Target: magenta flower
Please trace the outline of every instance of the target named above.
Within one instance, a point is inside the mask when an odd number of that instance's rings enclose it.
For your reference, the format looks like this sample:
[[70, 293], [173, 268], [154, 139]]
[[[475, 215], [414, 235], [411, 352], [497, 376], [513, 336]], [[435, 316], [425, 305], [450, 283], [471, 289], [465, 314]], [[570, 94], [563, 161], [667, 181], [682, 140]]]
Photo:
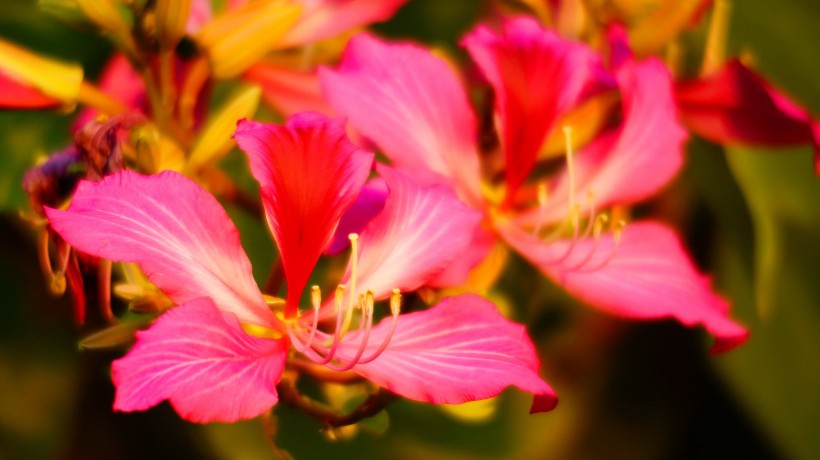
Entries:
[[[450, 186], [467, 205], [485, 214], [483, 226], [475, 228], [475, 242], [461, 260], [479, 260], [492, 242], [484, 228], [488, 229], [579, 299], [595, 307], [620, 316], [641, 319], [673, 318], [689, 326], [702, 325], [717, 339], [713, 350], [726, 350], [744, 341], [748, 331], [728, 318], [728, 304], [711, 290], [707, 279], [696, 271], [673, 230], [658, 222], [640, 222], [621, 228], [598, 211], [614, 206], [629, 205], [652, 196], [680, 170], [685, 133], [677, 122], [670, 77], [660, 61], [653, 58], [637, 61], [628, 56], [608, 71], [589, 47], [562, 38], [526, 17], [505, 21], [501, 34], [482, 26], [469, 34], [463, 43], [494, 90], [494, 118], [503, 159], [496, 161], [489, 155], [483, 169], [476, 140], [477, 123], [459, 79], [448, 64], [415, 44], [388, 44], [366, 34], [353, 38], [338, 69], [323, 69], [320, 75], [328, 101], [364, 135], [377, 144], [396, 167]], [[592, 96], [614, 92], [618, 90], [621, 102], [620, 118], [596, 134], [579, 153], [573, 154], [573, 128], [567, 129], [566, 160], [552, 176], [532, 176], [547, 141], [570, 112]]]
[[[468, 231], [481, 217], [460, 203], [450, 190], [441, 186], [420, 187], [403, 172], [384, 167], [377, 168], [390, 191], [383, 210], [352, 241], [352, 255], [345, 279], [323, 306], [318, 286], [310, 290], [311, 308], [299, 310], [299, 301], [309, 276], [343, 214], [356, 199], [371, 170], [373, 155], [354, 146], [345, 137], [343, 124], [312, 113], [292, 117], [284, 127], [241, 121], [235, 136], [240, 147], [247, 152], [253, 174], [259, 182], [267, 220], [281, 254], [288, 289], [285, 309], [274, 313], [252, 279], [250, 263], [241, 246], [237, 230], [215, 198], [188, 179], [172, 171], [147, 177], [126, 171], [106, 177], [99, 183], [81, 182], [67, 211], [46, 209], [52, 227], [73, 246], [98, 257], [138, 263], [150, 279], [177, 304], [137, 337], [133, 350], [113, 364], [113, 381], [117, 388], [114, 408], [121, 411], [144, 410], [167, 399], [185, 419], [198, 422], [231, 421], [257, 416], [278, 402], [277, 386], [292, 348], [309, 360], [336, 370], [350, 370], [406, 398], [435, 403], [459, 403], [494, 396], [510, 384], [536, 395], [533, 411], [549, 410], [557, 404], [553, 391], [538, 375], [539, 362], [524, 328], [502, 317], [491, 303], [475, 295], [451, 296], [428, 310], [401, 315], [397, 288], [407, 291], [420, 287], [460, 254], [469, 243]], [[390, 313], [375, 324], [374, 301], [389, 298]], [[322, 317], [333, 319], [328, 330], [320, 326]]]

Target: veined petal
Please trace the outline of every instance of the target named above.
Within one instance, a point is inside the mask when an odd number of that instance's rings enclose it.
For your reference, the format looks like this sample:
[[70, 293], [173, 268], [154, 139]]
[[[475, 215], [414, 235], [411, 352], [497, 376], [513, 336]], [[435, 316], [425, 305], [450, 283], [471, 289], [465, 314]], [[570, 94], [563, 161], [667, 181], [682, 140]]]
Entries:
[[[422, 186], [415, 182], [410, 173], [379, 165], [378, 172], [388, 185], [389, 193], [383, 211], [376, 216], [361, 233], [359, 240], [358, 275], [356, 284], [362, 292], [372, 290], [377, 299], [389, 296], [394, 287], [404, 291], [415, 290], [448, 267], [453, 261], [464, 254], [472, 239], [473, 232], [482, 217], [479, 213], [466, 207], [448, 187], [440, 185]], [[352, 275], [349, 266], [344, 282]]]
[[[586, 197], [592, 194], [595, 205], [600, 209], [612, 204], [630, 204], [647, 198], [655, 193], [673, 178], [680, 168], [683, 160], [683, 144], [686, 134], [676, 119], [676, 111], [672, 95], [670, 74], [659, 60], [651, 58], [639, 63], [634, 61], [624, 63], [618, 71], [618, 81], [623, 97], [623, 121], [620, 129], [602, 134], [577, 155], [574, 163], [576, 184], [574, 192], [579, 205], [588, 206]], [[551, 185], [549, 201], [543, 210], [535, 210], [520, 217], [520, 222], [531, 224], [538, 219], [548, 222], [558, 221], [568, 212], [567, 205], [571, 191], [568, 172], [565, 168]]]
[[[494, 397], [510, 384], [537, 396], [532, 411], [547, 411], [555, 407], [557, 399], [551, 387], [538, 375], [540, 363], [525, 328], [503, 317], [492, 303], [477, 295], [465, 294], [447, 298], [430, 309], [399, 316], [389, 345], [382, 354], [369, 363], [356, 365], [353, 370], [373, 382], [409, 399], [440, 404], [456, 404]], [[391, 327], [389, 317], [371, 329], [367, 352], [372, 352], [383, 343]], [[336, 354], [342, 361], [354, 358], [359, 346], [359, 331], [348, 335]]]
[[[500, 229], [501, 234], [520, 254], [582, 301], [609, 313], [629, 318], [644, 319], [673, 318], [687, 326], [701, 325], [716, 338], [712, 351], [728, 350], [744, 342], [748, 335], [746, 329], [728, 318], [729, 307], [726, 301], [712, 291], [708, 278], [697, 272], [674, 232], [661, 224], [650, 222], [629, 224], [624, 231], [620, 243], [616, 244], [611, 234], [602, 235], [597, 243], [592, 239], [577, 241], [570, 250], [571, 242], [566, 240], [544, 243], [510, 225]], [[569, 257], [562, 257], [569, 251]]]
[[220, 311], [209, 298], [200, 298], [174, 308], [163, 314], [150, 329], [137, 333], [137, 342], [126, 356], [114, 362], [112, 366], [112, 378], [117, 389], [114, 409], [126, 412], [145, 410], [167, 399], [182, 417], [193, 422], [232, 422], [257, 416], [277, 403], [278, 395], [275, 386], [279, 381], [285, 364], [288, 346], [287, 339], [273, 340], [258, 338], [246, 334], [234, 316]]
[[396, 167], [415, 169], [428, 169], [451, 179], [459, 194], [471, 204], [481, 203], [479, 162], [476, 143], [476, 122], [461, 84], [448, 64], [428, 51], [414, 44], [388, 44], [368, 34], [361, 34], [351, 40], [344, 54], [341, 66], [337, 69], [320, 68], [320, 79], [327, 99], [338, 112], [350, 118], [351, 124], [364, 135], [375, 142]]
[[729, 61], [720, 71], [705, 78], [678, 83], [675, 88], [675, 97], [682, 119], [687, 126], [700, 136], [717, 143], [757, 145], [773, 147], [810, 144], [815, 148], [816, 168], [820, 168], [820, 128], [806, 111], [778, 91], [760, 76], [737, 60]]
[[152, 176], [146, 176], [124, 170], [97, 183], [81, 181], [67, 211], [45, 208], [50, 224], [70, 245], [95, 256], [112, 260], [138, 263], [150, 280], [176, 303], [181, 304], [203, 296], [210, 297], [221, 310], [235, 314], [240, 321], [273, 327], [277, 321], [266, 305], [252, 276], [251, 264], [242, 248], [238, 231], [216, 199], [191, 180], [177, 173], [168, 171]]
[[335, 36], [354, 28], [389, 19], [407, 0], [299, 0], [298, 3], [304, 8], [301, 17], [288, 32], [283, 39], [283, 46], [295, 46], [304, 45]]
[[512, 198], [531, 171], [541, 147], [558, 118], [571, 107], [596, 76], [596, 65], [600, 66], [593, 51], [583, 44], [566, 40], [541, 26], [532, 18], [520, 17], [506, 22], [501, 36], [481, 25], [465, 38], [462, 42], [494, 89], [498, 128], [506, 160], [507, 199]]
[[287, 297], [290, 308], [295, 308], [310, 274], [320, 255], [329, 243], [342, 216], [356, 199], [370, 172], [374, 154], [359, 149], [346, 138], [344, 124], [341, 120], [334, 120], [315, 113], [303, 113], [290, 118], [284, 126], [279, 126], [241, 120], [238, 124], [235, 137], [240, 148], [247, 153], [253, 174], [260, 185], [268, 222], [281, 254], [288, 285]]

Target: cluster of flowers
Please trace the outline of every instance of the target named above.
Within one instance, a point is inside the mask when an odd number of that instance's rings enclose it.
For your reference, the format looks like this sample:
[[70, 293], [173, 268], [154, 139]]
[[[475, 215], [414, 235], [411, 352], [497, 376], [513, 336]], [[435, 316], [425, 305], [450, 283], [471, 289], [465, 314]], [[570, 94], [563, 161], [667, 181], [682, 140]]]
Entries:
[[[413, 291], [462, 286], [499, 244], [516, 251], [551, 280], [588, 305], [621, 317], [640, 319], [674, 318], [684, 325], [702, 327], [714, 337], [713, 351], [729, 350], [746, 340], [747, 330], [729, 318], [729, 306], [694, 267], [674, 230], [654, 220], [625, 222], [626, 209], [658, 192], [680, 170], [688, 130], [715, 142], [778, 145], [816, 143], [820, 131], [806, 112], [783, 96], [739, 60], [724, 62], [712, 42], [699, 78], [680, 78], [674, 64], [655, 57], [712, 2], [670, 2], [637, 18], [581, 10], [575, 2], [521, 2], [515, 13], [502, 5], [460, 41], [479, 72], [464, 76], [453, 62], [418, 44], [391, 41], [351, 30], [391, 16], [406, 0], [256, 0], [227, 2], [223, 11], [213, 12], [209, 0], [128, 2], [125, 11], [113, 0], [77, 0], [81, 15], [111, 37], [118, 48], [97, 85], [83, 79], [81, 67], [58, 62], [0, 40], [0, 106], [18, 109], [44, 109], [82, 104], [73, 145], [27, 173], [24, 184], [35, 211], [44, 216], [40, 249], [43, 268], [54, 291], [69, 291], [82, 322], [91, 284], [106, 319], [116, 323], [110, 304], [111, 261], [122, 263], [126, 283], [114, 288], [137, 311], [151, 314], [151, 323], [124, 357], [113, 362], [116, 411], [144, 410], [167, 399], [185, 420], [230, 422], [262, 415], [294, 388], [280, 383], [300, 375], [335, 381], [363, 377], [391, 394], [418, 401], [453, 404], [494, 397], [510, 384], [534, 395], [533, 412], [553, 410], [557, 396], [539, 374], [539, 359], [524, 327], [502, 316], [494, 304], [475, 292], [445, 297], [427, 309]], [[212, 193], [253, 204], [215, 165], [236, 144], [246, 155], [276, 247], [287, 290], [282, 299], [275, 281], [260, 292], [233, 222]], [[349, 264], [330, 296], [308, 283], [320, 259], [349, 251]], [[212, 114], [206, 111], [212, 87], [227, 81], [243, 81], [237, 92]], [[262, 99], [288, 120], [281, 125], [250, 121]], [[712, 14], [714, 37], [721, 34], [719, 7]], [[650, 23], [664, 34], [645, 32]]]

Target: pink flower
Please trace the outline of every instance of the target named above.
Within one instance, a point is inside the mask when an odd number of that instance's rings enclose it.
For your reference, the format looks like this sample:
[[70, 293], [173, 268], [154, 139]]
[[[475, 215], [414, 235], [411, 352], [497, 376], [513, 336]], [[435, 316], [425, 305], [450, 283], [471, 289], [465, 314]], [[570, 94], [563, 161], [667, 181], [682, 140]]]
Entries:
[[[339, 69], [322, 69], [320, 76], [328, 100], [362, 134], [377, 144], [396, 167], [413, 171], [415, 176], [449, 185], [467, 205], [484, 213], [484, 226], [475, 228], [475, 242], [461, 260], [480, 260], [489, 247], [486, 227], [577, 298], [595, 307], [620, 316], [639, 319], [674, 318], [686, 325], [703, 325], [716, 339], [714, 350], [728, 349], [744, 341], [748, 332], [728, 318], [728, 304], [710, 289], [708, 281], [695, 269], [674, 232], [656, 221], [622, 227], [608, 224], [599, 210], [616, 205], [631, 205], [652, 196], [680, 170], [685, 133], [677, 121], [670, 77], [659, 59], [637, 61], [628, 55], [607, 72], [591, 48], [562, 38], [526, 17], [506, 21], [500, 34], [480, 25], [462, 41], [494, 90], [494, 119], [504, 163], [489, 156], [483, 170], [476, 140], [477, 123], [462, 86], [450, 66], [421, 47], [410, 44], [389, 44], [365, 34], [351, 40]], [[547, 141], [573, 109], [597, 95], [607, 95], [614, 86], [621, 93], [620, 119], [598, 132], [581, 151], [574, 155], [572, 130], [567, 130], [566, 160], [551, 177], [532, 176]]]
[[[539, 362], [523, 327], [503, 318], [491, 303], [473, 294], [451, 297], [427, 310], [400, 315], [398, 288], [409, 292], [424, 284], [464, 250], [469, 241], [465, 229], [475, 225], [480, 216], [460, 203], [447, 187], [420, 187], [403, 172], [384, 167], [377, 168], [390, 191], [383, 210], [352, 240], [353, 252], [345, 278], [330, 301], [323, 305], [318, 287], [311, 288], [311, 309], [299, 310], [299, 299], [316, 262], [342, 216], [357, 197], [370, 172], [374, 156], [353, 146], [345, 137], [343, 123], [309, 113], [293, 117], [283, 127], [240, 120], [235, 136], [239, 146], [248, 153], [252, 171], [259, 183], [268, 222], [285, 268], [288, 293], [284, 310], [274, 313], [252, 279], [250, 263], [240, 244], [238, 232], [216, 199], [190, 180], [172, 171], [149, 177], [126, 171], [106, 177], [99, 183], [81, 182], [67, 211], [45, 209], [52, 226], [70, 244], [97, 257], [138, 263], [149, 278], [177, 304], [141, 334], [129, 354], [113, 363], [113, 379], [117, 389], [114, 408], [123, 411], [144, 410], [167, 399], [184, 418], [195, 422], [232, 421], [258, 416], [279, 401], [276, 389], [292, 346], [307, 358], [336, 370], [351, 370], [402, 396], [431, 403], [456, 403], [492, 397], [511, 384], [536, 395], [533, 411], [550, 410], [557, 402], [551, 389], [538, 375]], [[374, 301], [390, 298], [390, 314], [374, 326]], [[322, 318], [336, 319], [328, 332], [318, 325]]]

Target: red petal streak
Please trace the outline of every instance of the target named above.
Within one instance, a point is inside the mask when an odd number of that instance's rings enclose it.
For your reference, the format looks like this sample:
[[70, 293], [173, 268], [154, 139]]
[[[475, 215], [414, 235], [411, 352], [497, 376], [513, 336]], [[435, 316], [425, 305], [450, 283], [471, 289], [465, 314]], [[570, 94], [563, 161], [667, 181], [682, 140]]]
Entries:
[[[676, 234], [668, 228], [658, 223], [642, 222], [627, 226], [611, 259], [606, 261], [613, 253], [614, 242], [611, 234], [605, 234], [597, 244], [591, 239], [577, 242], [569, 256], [561, 260], [571, 242], [564, 240], [548, 243], [541, 242], [511, 226], [502, 228], [501, 232], [510, 245], [547, 275], [562, 285], [573, 295], [592, 306], [615, 315], [639, 319], [673, 318], [688, 326], [701, 325], [717, 339], [712, 351], [728, 350], [742, 343], [748, 336], [747, 330], [728, 318], [729, 307], [726, 301], [712, 291], [708, 278], [698, 273], [683, 248]], [[586, 264], [582, 263], [592, 251], [592, 256]]]
[[732, 144], [760, 145], [770, 147], [780, 147], [811, 143], [815, 150], [816, 167], [820, 167], [820, 125], [814, 122], [806, 111], [782, 94], [760, 76], [737, 60], [729, 61], [720, 71], [705, 78], [678, 83], [675, 89], [675, 97], [683, 120], [687, 126], [699, 135], [714, 142]]
[[100, 183], [81, 181], [67, 211], [46, 208], [46, 213], [53, 228], [70, 244], [82, 251], [105, 259], [138, 263], [152, 281], [178, 305], [206, 295], [222, 310], [235, 314], [241, 321], [274, 327], [276, 320], [266, 305], [253, 279], [251, 265], [241, 245], [238, 231], [216, 199], [192, 181], [177, 173], [169, 171], [146, 177], [128, 170], [107, 177]]
[[[535, 411], [551, 410], [558, 402], [552, 389], [538, 374], [540, 364], [531, 341], [524, 327], [504, 318], [492, 303], [476, 295], [466, 294], [447, 298], [429, 310], [400, 315], [388, 348], [372, 362], [356, 365], [353, 370], [375, 383], [409, 399], [434, 403], [455, 404], [494, 397], [510, 384], [536, 395]], [[387, 318], [371, 330], [366, 357], [382, 343], [389, 329], [391, 319]], [[352, 358], [358, 350], [358, 331], [348, 335], [336, 355], [343, 360]]]
[[[593, 200], [598, 209], [614, 204], [630, 204], [647, 198], [655, 193], [673, 178], [680, 168], [683, 160], [683, 144], [686, 134], [676, 119], [676, 111], [672, 97], [670, 76], [662, 63], [653, 58], [639, 63], [632, 61], [623, 64], [617, 75], [623, 98], [624, 121], [620, 129], [601, 135], [577, 155], [575, 162], [576, 185], [575, 190], [576, 202], [584, 208], [589, 204], [587, 197], [591, 191], [594, 196]], [[543, 211], [535, 210], [521, 217], [519, 222], [533, 224], [540, 218], [545, 222], [556, 222], [568, 212], [569, 181], [566, 169], [553, 182], [547, 204]]]
[[326, 96], [336, 110], [348, 117], [357, 130], [376, 143], [397, 167], [430, 170], [449, 178], [462, 196], [471, 204], [481, 204], [479, 164], [476, 143], [476, 122], [461, 84], [448, 64], [421, 47], [411, 44], [389, 44], [365, 33], [351, 40], [345, 52], [341, 66], [335, 70], [320, 68], [320, 78]]
[[557, 119], [573, 105], [592, 79], [596, 77], [597, 58], [591, 49], [582, 44], [565, 40], [553, 32], [544, 29], [534, 19], [522, 17], [505, 22], [503, 34], [498, 35], [482, 25], [464, 39], [463, 44], [470, 53], [495, 91], [495, 109], [498, 116], [498, 127], [506, 160], [507, 199], [511, 200], [531, 171], [538, 153], [547, 135], [552, 129]]
[[113, 363], [112, 376], [116, 388], [115, 410], [127, 412], [145, 410], [167, 399], [182, 417], [192, 422], [231, 422], [255, 417], [272, 407], [279, 400], [275, 385], [279, 382], [287, 355], [288, 340], [268, 340], [247, 335], [233, 315], [220, 312], [209, 298], [201, 298], [174, 308], [163, 314], [150, 329], [137, 333], [137, 342], [127, 355]]
[[239, 147], [247, 153], [252, 171], [260, 186], [268, 222], [281, 254], [288, 286], [287, 300], [290, 311], [294, 313], [309, 276], [323, 250], [327, 247], [342, 216], [356, 199], [370, 172], [373, 161], [373, 154], [359, 149], [346, 138], [343, 122], [312, 113], [303, 113], [290, 118], [284, 127], [240, 120], [235, 136]]
[[[361, 292], [372, 289], [377, 299], [389, 296], [393, 287], [405, 291], [415, 290], [448, 267], [457, 258], [463, 256], [472, 239], [473, 233], [481, 218], [479, 213], [468, 208], [459, 200], [450, 188], [442, 185], [420, 186], [409, 173], [382, 166], [377, 170], [387, 184], [389, 192], [383, 211], [372, 220], [360, 235], [357, 285]], [[345, 277], [345, 283], [350, 275], [350, 266]]]

